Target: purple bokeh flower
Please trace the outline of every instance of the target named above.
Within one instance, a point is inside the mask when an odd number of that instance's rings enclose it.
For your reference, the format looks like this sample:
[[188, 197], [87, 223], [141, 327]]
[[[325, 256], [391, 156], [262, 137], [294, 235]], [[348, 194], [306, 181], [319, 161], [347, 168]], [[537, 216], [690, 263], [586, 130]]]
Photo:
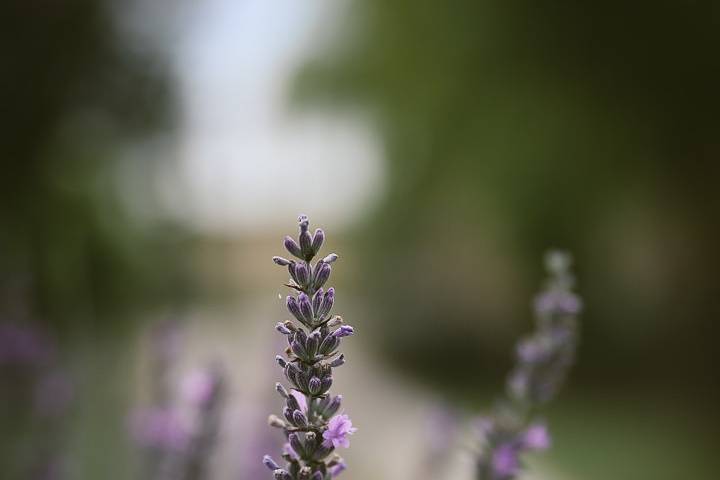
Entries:
[[501, 478], [516, 475], [520, 469], [520, 465], [518, 455], [518, 451], [516, 447], [510, 444], [503, 444], [495, 449], [492, 456], [492, 467], [496, 476]]
[[134, 413], [131, 419], [131, 432], [134, 439], [139, 446], [147, 448], [154, 448], [163, 450], [178, 451], [182, 451], [187, 447], [189, 439], [189, 433], [188, 429], [182, 422], [177, 412], [167, 409], [158, 408], [141, 410]]
[[181, 389], [182, 398], [193, 406], [199, 408], [205, 408], [213, 399], [217, 393], [220, 386], [220, 379], [216, 372], [211, 369], [199, 369], [192, 372], [185, 377], [182, 382]]
[[34, 366], [40, 366], [47, 365], [51, 361], [55, 354], [54, 346], [46, 336], [36, 329], [30, 326], [8, 323], [0, 324], [0, 364], [6, 363], [10, 364]]
[[534, 307], [536, 312], [541, 315], [559, 314], [564, 315], [575, 315], [580, 313], [582, 309], [582, 303], [579, 297], [572, 293], [565, 291], [548, 291], [537, 296], [534, 302]]
[[348, 436], [356, 432], [358, 430], [353, 427], [350, 418], [344, 414], [333, 417], [328, 423], [328, 428], [323, 433], [323, 445], [329, 448], [330, 446], [337, 447], [349, 448], [349, 441]]
[[552, 442], [549, 432], [545, 424], [537, 423], [529, 426], [525, 431], [522, 438], [522, 445], [524, 449], [541, 451], [550, 448]]

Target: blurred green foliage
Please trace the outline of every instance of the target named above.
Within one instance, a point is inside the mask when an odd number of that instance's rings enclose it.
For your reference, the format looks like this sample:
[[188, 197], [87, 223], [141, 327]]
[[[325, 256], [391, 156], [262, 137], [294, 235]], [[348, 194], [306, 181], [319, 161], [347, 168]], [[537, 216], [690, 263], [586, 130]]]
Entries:
[[[0, 7], [3, 24], [0, 40], [3, 69], [0, 82], [2, 112], [0, 154], [0, 321], [41, 323], [60, 340], [63, 366], [67, 366], [79, 388], [60, 447], [67, 478], [128, 478], [125, 423], [130, 366], [127, 340], [140, 315], [150, 308], [184, 301], [188, 285], [185, 264], [181, 260], [187, 235], [174, 225], [144, 225], [130, 215], [121, 202], [117, 179], [118, 168], [129, 146], [172, 128], [172, 92], [164, 63], [149, 50], [131, 49], [121, 37], [112, 9], [119, 4], [97, 0], [36, 1], [10, 0]], [[13, 424], [4, 424], [0, 444], [8, 446], [1, 470], [10, 478], [28, 478], [27, 471], [38, 458], [53, 432], [28, 420], [32, 406], [26, 401], [21, 409], [4, 395], [0, 407]]]
[[384, 333], [384, 350], [401, 364], [430, 380], [465, 388], [468, 375], [491, 376], [500, 370], [514, 337], [527, 329], [528, 303], [540, 277], [539, 260], [543, 249], [559, 245], [576, 253], [582, 293], [588, 303], [577, 382], [614, 389], [624, 385], [675, 390], [676, 395], [717, 394], [709, 367], [716, 357], [713, 332], [719, 312], [714, 267], [718, 267], [720, 148], [720, 96], [716, 90], [720, 80], [720, 11], [717, 2], [609, 2], [451, 1], [351, 1], [339, 39], [306, 65], [296, 81], [298, 102], [335, 108], [356, 107], [368, 113], [379, 134], [388, 163], [389, 190], [363, 230], [365, 285]]
[[108, 3], [94, 0], [65, 1], [6, 1], [1, 8], [4, 25], [1, 38], [4, 73], [0, 81], [3, 108], [0, 189], [0, 288], [3, 300], [16, 303], [19, 292], [27, 298], [27, 310], [34, 316], [54, 325], [73, 325], [76, 329], [102, 323], [97, 332], [108, 332], [110, 324], [127, 325], [127, 315], [141, 307], [158, 303], [181, 290], [183, 266], [177, 262], [183, 235], [171, 226], [154, 226], [152, 231], [131, 218], [120, 203], [114, 176], [123, 146], [172, 127], [171, 92], [164, 65], [155, 57], [130, 50], [121, 40]]

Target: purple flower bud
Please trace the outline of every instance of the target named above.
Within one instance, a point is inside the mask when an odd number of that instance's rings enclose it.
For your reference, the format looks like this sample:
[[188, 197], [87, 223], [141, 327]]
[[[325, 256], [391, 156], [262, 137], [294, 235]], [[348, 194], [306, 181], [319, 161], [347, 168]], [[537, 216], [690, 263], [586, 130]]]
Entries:
[[309, 358], [314, 357], [317, 353], [320, 342], [320, 331], [314, 331], [310, 336], [309, 334], [306, 344], [306, 350]]
[[304, 319], [304, 322], [308, 325], [312, 325], [314, 320], [313, 315], [312, 306], [308, 296], [304, 293], [300, 293], [298, 296], [298, 303], [300, 311]]
[[297, 364], [293, 362], [289, 363], [287, 363], [287, 368], [286, 366], [287, 371], [293, 374], [293, 375], [297, 375], [301, 373], [301, 371]]
[[298, 406], [294, 409], [298, 409], [304, 412], [308, 412], [307, 400], [304, 394], [296, 390], [292, 390], [292, 396], [295, 400]]
[[[287, 459], [289, 461], [296, 461], [300, 460], [300, 458], [298, 454], [292, 448], [289, 443], [285, 443], [283, 447], [283, 457]], [[292, 466], [291, 469], [292, 471]]]
[[285, 428], [285, 422], [283, 422], [280, 418], [275, 415], [270, 415], [268, 418], [268, 422], [269, 426], [277, 428]]
[[330, 264], [334, 262], [338, 259], [338, 255], [334, 253], [331, 253], [322, 259], [321, 261], [326, 264]]
[[288, 271], [293, 281], [297, 284], [299, 284], [299, 283], [296, 272], [297, 262], [293, 261], [286, 267], [288, 267]]
[[307, 359], [308, 357], [307, 352], [305, 348], [300, 342], [296, 341], [292, 341], [290, 346], [292, 351], [298, 358], [303, 359]]
[[298, 258], [303, 259], [302, 252], [300, 247], [294, 239], [287, 235], [284, 240], [284, 245], [288, 252]]
[[332, 335], [327, 335], [319, 347], [319, 352], [324, 355], [328, 355], [336, 349], [340, 345], [340, 341], [337, 337]]
[[301, 427], [306, 427], [308, 422], [307, 418], [304, 413], [299, 410], [295, 410], [292, 414], [293, 422], [296, 426]]
[[309, 285], [310, 279], [310, 274], [306, 265], [302, 263], [298, 263], [300, 264], [296, 264], [295, 271], [296, 279], [300, 287], [305, 287]]
[[323, 476], [321, 472], [320, 471], [316, 471], [312, 476], [310, 480], [323, 480]]
[[292, 368], [295, 364], [289, 363], [284, 370], [285, 375], [288, 380], [294, 385], [297, 386], [297, 378], [298, 372], [296, 369]]
[[345, 358], [344, 354], [341, 354], [341, 355], [332, 361], [328, 364], [330, 367], [335, 368], [342, 366], [345, 362]]
[[282, 397], [286, 399], [289, 398], [289, 394], [285, 388], [280, 382], [276, 383], [276, 390]]
[[295, 452], [301, 457], [303, 457], [305, 453], [305, 450], [297, 434], [291, 433], [288, 438], [290, 445]]
[[322, 320], [331, 310], [333, 306], [334, 302], [335, 290], [331, 287], [324, 296], [319, 306], [316, 310], [317, 312], [318, 320]]
[[298, 341], [302, 344], [304, 345], [305, 344], [307, 340], [307, 336], [305, 331], [301, 329], [295, 332], [294, 340]]
[[318, 253], [324, 241], [325, 237], [324, 231], [321, 229], [316, 229], [316, 230], [312, 238], [312, 244], [311, 246], [313, 254], [314, 255]]
[[278, 256], [276, 256], [272, 257], [272, 259], [275, 264], [282, 266], [287, 266], [291, 264], [291, 261], [282, 257]]
[[317, 268], [317, 272], [314, 277], [313, 281], [313, 285], [316, 289], [321, 287], [325, 284], [329, 277], [331, 272], [331, 265], [324, 263], [319, 263]]
[[320, 288], [315, 294], [313, 297], [312, 302], [313, 311], [317, 313], [319, 310], [325, 295], [322, 288]]
[[311, 394], [316, 395], [320, 393], [321, 387], [321, 383], [320, 379], [316, 377], [312, 377], [309, 382], [308, 387], [309, 385], [309, 390]]
[[327, 375], [322, 378], [321, 383], [321, 388], [320, 393], [324, 393], [328, 391], [331, 387], [333, 382], [332, 376], [331, 375]]
[[282, 469], [278, 469], [273, 472], [274, 478], [276, 480], [292, 480], [292, 478], [290, 474], [286, 471]]
[[269, 468], [271, 470], [276, 470], [280, 469], [279, 465], [268, 455], [263, 456], [263, 464]]
[[339, 409], [341, 405], [342, 399], [342, 395], [338, 395], [332, 398], [329, 403], [323, 410], [322, 414], [325, 418], [329, 418], [336, 414]]
[[288, 296], [286, 300], [287, 310], [299, 321], [305, 324], [305, 320], [301, 312], [300, 308], [296, 299], [292, 296]]
[[329, 468], [329, 472], [331, 476], [331, 478], [333, 478], [337, 477], [341, 473], [346, 470], [347, 466], [345, 462], [341, 460]]
[[289, 407], [285, 407], [283, 410], [283, 415], [288, 422], [292, 425], [296, 424], [295, 423], [293, 416], [294, 409], [293, 411], [293, 409]]
[[311, 259], [314, 255], [312, 247], [312, 237], [308, 230], [304, 230], [306, 231], [301, 232], [299, 236], [299, 245], [304, 259], [307, 260]]
[[288, 365], [286, 361], [282, 356], [278, 355], [275, 358], [276, 362], [283, 368], [284, 368]]
[[336, 330], [332, 333], [333, 336], [339, 338], [346, 337], [354, 334], [354, 330], [352, 326], [346, 325], [342, 325]]
[[307, 231], [309, 227], [309, 220], [306, 214], [300, 214], [298, 218], [298, 222], [300, 230], [301, 233]]
[[285, 335], [289, 335], [293, 333], [286, 327], [284, 323], [280, 322], [279, 321], [276, 325], [276, 330], [281, 333]]

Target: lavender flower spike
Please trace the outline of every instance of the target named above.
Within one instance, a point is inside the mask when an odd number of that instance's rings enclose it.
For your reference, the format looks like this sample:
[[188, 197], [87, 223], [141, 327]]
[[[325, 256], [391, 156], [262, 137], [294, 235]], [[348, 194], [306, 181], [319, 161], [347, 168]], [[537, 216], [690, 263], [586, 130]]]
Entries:
[[526, 452], [545, 450], [552, 444], [546, 425], [533, 417], [539, 408], [556, 396], [574, 360], [577, 341], [577, 316], [583, 307], [580, 299], [572, 291], [575, 279], [570, 272], [571, 258], [566, 252], [553, 251], [548, 253], [545, 260], [549, 277], [543, 290], [536, 298], [534, 304], [536, 327], [533, 333], [519, 342], [516, 351], [516, 365], [507, 380], [507, 398], [501, 402], [495, 412], [479, 421], [480, 450], [477, 462], [477, 480], [514, 480], [521, 471], [520, 455]]
[[276, 329], [287, 338], [289, 347], [286, 351], [287, 359], [281, 356], [275, 357], [290, 384], [289, 390], [277, 383], [276, 390], [285, 402], [281, 416], [271, 415], [270, 426], [283, 429], [287, 442], [281, 457], [287, 464], [283, 467], [267, 454], [262, 461], [272, 473], [272, 478], [284, 480], [332, 480], [346, 468], [345, 462], [334, 452], [337, 447], [349, 448], [349, 436], [356, 431], [347, 415], [339, 414], [342, 397], [328, 393], [333, 381], [332, 370], [345, 362], [344, 356], [338, 350], [343, 338], [354, 334], [352, 326], [344, 325], [340, 317], [330, 314], [334, 303], [335, 291], [333, 287], [325, 291], [321, 288], [328, 280], [332, 270], [330, 266], [339, 257], [333, 253], [313, 263], [325, 239], [325, 233], [319, 229], [310, 235], [308, 218], [303, 214], [298, 219], [300, 234], [297, 241], [285, 236], [284, 245], [299, 261], [273, 257], [274, 263], [289, 268], [293, 294], [287, 298], [287, 308], [298, 324], [288, 321], [276, 324]]

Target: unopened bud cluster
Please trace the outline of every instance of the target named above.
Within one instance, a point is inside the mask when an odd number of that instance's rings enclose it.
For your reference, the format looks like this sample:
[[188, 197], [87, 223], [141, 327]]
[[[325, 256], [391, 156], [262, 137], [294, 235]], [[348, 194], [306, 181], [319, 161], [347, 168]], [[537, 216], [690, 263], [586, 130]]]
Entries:
[[323, 289], [331, 274], [331, 265], [339, 256], [330, 254], [312, 264], [326, 238], [321, 228], [310, 234], [308, 218], [302, 214], [298, 219], [300, 233], [297, 241], [289, 236], [284, 239], [284, 246], [295, 259], [273, 256], [274, 263], [288, 268], [290, 280], [287, 286], [295, 291], [295, 295], [287, 296], [286, 306], [293, 318], [277, 324], [276, 330], [287, 337], [288, 347], [284, 355], [278, 355], [276, 359], [290, 384], [289, 389], [278, 383], [275, 388], [286, 404], [281, 416], [271, 415], [268, 424], [283, 430], [287, 440], [282, 457], [287, 465], [281, 466], [268, 455], [262, 460], [277, 480], [331, 480], [346, 468], [344, 461], [334, 452], [337, 447], [349, 447], [348, 436], [356, 431], [347, 415], [339, 414], [342, 399], [341, 395], [333, 396], [329, 392], [333, 382], [333, 369], [344, 364], [345, 360], [339, 349], [342, 338], [354, 334], [353, 327], [343, 324], [342, 318], [331, 314], [335, 298], [335, 288]]
[[507, 386], [508, 398], [503, 401], [494, 413], [479, 420], [480, 448], [477, 465], [477, 480], [510, 480], [516, 478], [521, 469], [520, 455], [524, 452], [549, 448], [551, 442], [549, 433], [544, 423], [532, 417], [538, 408], [552, 399], [561, 387], [574, 360], [577, 343], [577, 316], [582, 308], [581, 299], [572, 292], [574, 279], [570, 271], [571, 257], [565, 252], [552, 251], [546, 255], [546, 265], [549, 275], [545, 288], [535, 299], [534, 308], [536, 320], [536, 329], [532, 334], [519, 342], [516, 351], [516, 365], [508, 377]]

